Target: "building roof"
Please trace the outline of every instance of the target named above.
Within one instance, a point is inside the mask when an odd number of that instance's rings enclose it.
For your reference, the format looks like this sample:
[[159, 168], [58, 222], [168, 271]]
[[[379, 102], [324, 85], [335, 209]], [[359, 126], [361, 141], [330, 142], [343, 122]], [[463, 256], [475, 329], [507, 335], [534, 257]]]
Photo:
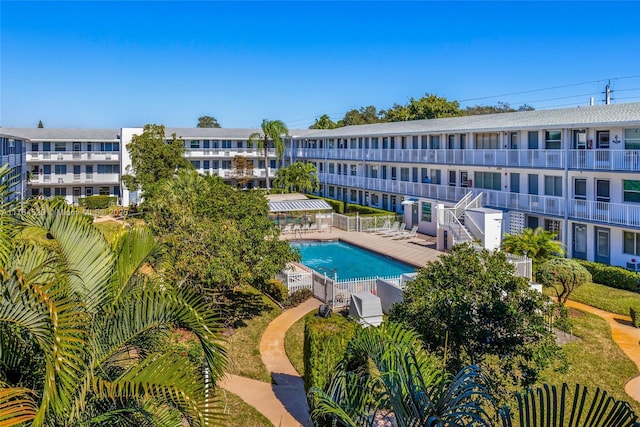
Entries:
[[44, 141], [119, 141], [120, 129], [88, 129], [66, 128], [0, 128], [1, 132], [31, 140]]
[[280, 212], [303, 211], [319, 211], [332, 210], [332, 208], [325, 200], [319, 199], [307, 199], [303, 200], [286, 200], [269, 202], [269, 208], [270, 212]]
[[638, 126], [640, 122], [640, 103], [630, 103], [579, 107], [549, 110], [539, 110], [448, 118], [397, 122], [350, 126], [327, 130], [313, 130], [305, 134], [304, 137], [311, 138], [351, 137], [373, 135], [422, 134], [427, 133], [449, 133], [515, 130], [531, 128], [542, 128], [551, 129], [607, 126], [617, 125], [622, 126]]
[[[179, 137], [186, 139], [248, 139], [252, 133], [262, 133], [261, 129], [218, 128], [176, 128], [168, 127], [164, 130], [168, 136], [174, 133]], [[295, 137], [305, 136], [313, 131], [308, 129], [294, 129], [289, 130], [289, 134]]]

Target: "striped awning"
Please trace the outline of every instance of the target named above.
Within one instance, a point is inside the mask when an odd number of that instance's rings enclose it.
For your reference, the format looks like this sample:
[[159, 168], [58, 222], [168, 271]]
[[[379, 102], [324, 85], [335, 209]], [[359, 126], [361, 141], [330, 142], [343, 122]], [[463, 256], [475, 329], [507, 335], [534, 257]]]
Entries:
[[280, 201], [269, 202], [269, 208], [270, 212], [280, 212], [303, 211], [321, 211], [332, 210], [332, 208], [325, 200], [317, 199], [298, 200]]

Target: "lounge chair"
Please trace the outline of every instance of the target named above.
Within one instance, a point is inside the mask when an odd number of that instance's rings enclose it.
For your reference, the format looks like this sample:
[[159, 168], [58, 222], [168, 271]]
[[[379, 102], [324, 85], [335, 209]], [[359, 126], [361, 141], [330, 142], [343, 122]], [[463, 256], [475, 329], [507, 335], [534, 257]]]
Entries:
[[389, 228], [385, 230], [382, 230], [380, 231], [374, 233], [380, 235], [385, 235], [388, 233], [393, 233], [398, 231], [399, 223], [398, 221], [395, 221], [393, 225]]
[[369, 232], [379, 232], [388, 230], [391, 226], [391, 224], [390, 220], [386, 220], [382, 227], [372, 228], [364, 231]]
[[409, 239], [417, 236], [417, 234], [418, 226], [413, 226], [411, 230], [409, 231], [404, 231], [392, 237], [392, 239], [397, 240]]
[[389, 230], [389, 231], [382, 234], [383, 237], [392, 237], [403, 233], [404, 232], [406, 227], [406, 223], [402, 222], [399, 227], [394, 231]]

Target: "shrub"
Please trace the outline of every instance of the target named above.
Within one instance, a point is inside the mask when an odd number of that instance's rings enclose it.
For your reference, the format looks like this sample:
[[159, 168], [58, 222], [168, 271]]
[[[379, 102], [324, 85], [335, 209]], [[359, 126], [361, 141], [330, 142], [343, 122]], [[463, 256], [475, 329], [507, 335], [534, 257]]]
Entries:
[[630, 309], [630, 315], [632, 323], [635, 328], [640, 328], [640, 309], [637, 310], [632, 307]]
[[357, 324], [348, 320], [340, 315], [334, 313], [328, 318], [321, 318], [317, 316], [310, 316], [306, 317], [304, 337], [305, 389], [307, 393], [312, 386], [322, 389], [326, 386], [336, 365], [342, 358], [348, 344], [355, 332]]
[[640, 290], [638, 283], [638, 278], [637, 274], [620, 267], [612, 266], [600, 263], [581, 260], [575, 260], [580, 264], [586, 268], [591, 273], [593, 282], [599, 284], [615, 288], [637, 292]]
[[113, 196], [103, 195], [94, 195], [78, 199], [79, 206], [84, 207], [88, 209], [105, 209], [117, 203], [117, 197]]
[[276, 279], [269, 279], [264, 283], [262, 291], [264, 292], [276, 300], [276, 301], [281, 302], [285, 301], [288, 296], [288, 290], [286, 286], [280, 281]]
[[334, 212], [338, 213], [343, 214], [345, 210], [344, 202], [338, 200], [312, 195], [307, 195], [308, 198], [316, 199], [320, 199], [324, 200], [333, 208]]
[[295, 307], [299, 305], [310, 298], [313, 297], [312, 293], [310, 289], [301, 289], [291, 293], [284, 301], [285, 308], [291, 308]]
[[357, 213], [361, 214], [390, 215], [395, 215], [395, 212], [392, 212], [372, 207], [353, 204], [349, 204], [347, 208], [347, 213]]

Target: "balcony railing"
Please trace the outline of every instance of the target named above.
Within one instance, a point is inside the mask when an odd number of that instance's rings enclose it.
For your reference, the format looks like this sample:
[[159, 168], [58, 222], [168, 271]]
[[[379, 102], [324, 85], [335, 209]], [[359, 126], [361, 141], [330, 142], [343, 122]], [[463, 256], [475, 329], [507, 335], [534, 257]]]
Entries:
[[51, 183], [58, 184], [79, 185], [77, 184], [89, 183], [118, 184], [120, 181], [120, 174], [105, 174], [83, 173], [80, 174], [68, 173], [66, 174], [50, 174], [34, 175], [30, 182], [31, 185], [40, 185], [45, 184], [50, 185]]
[[588, 170], [632, 171], [640, 171], [640, 150], [570, 150], [569, 155], [569, 168], [573, 169]]
[[640, 227], [640, 205], [629, 203], [624, 204], [582, 200], [575, 200], [570, 200], [568, 215], [570, 217], [587, 221], [593, 221], [626, 226]]
[[[209, 158], [213, 157], [232, 158], [238, 155], [249, 157], [254, 157], [260, 159], [264, 158], [264, 152], [255, 148], [211, 148], [207, 149], [201, 148], [193, 148], [195, 149], [188, 148], [186, 151], [188, 157], [192, 159], [195, 158]], [[275, 158], [277, 152], [273, 149], [267, 149], [268, 157]]]
[[120, 153], [118, 152], [97, 152], [28, 152], [26, 157], [28, 162], [52, 161], [61, 162], [96, 161], [104, 161], [115, 162], [119, 161]]
[[[404, 150], [394, 149], [337, 149], [296, 149], [295, 158], [379, 162], [395, 162], [461, 165], [546, 168], [561, 169], [565, 167], [567, 160], [569, 169], [605, 170], [618, 171], [640, 171], [640, 150], [569, 150], [568, 159], [564, 150], [505, 150], [447, 149], [408, 149]], [[293, 154], [288, 150], [287, 155]]]

